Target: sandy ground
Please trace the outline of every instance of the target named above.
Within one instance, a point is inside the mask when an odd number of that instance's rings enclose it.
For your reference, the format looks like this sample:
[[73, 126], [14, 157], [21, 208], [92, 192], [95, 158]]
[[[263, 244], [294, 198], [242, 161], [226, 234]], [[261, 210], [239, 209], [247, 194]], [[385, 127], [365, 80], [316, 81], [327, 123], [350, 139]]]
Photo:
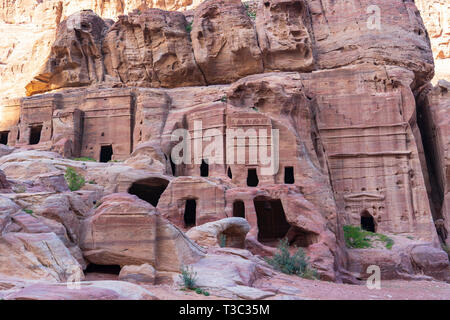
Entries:
[[[255, 282], [254, 286], [266, 291], [279, 291], [278, 294], [267, 299], [332, 300], [450, 300], [450, 284], [445, 282], [427, 281], [385, 280], [381, 282], [381, 289], [370, 289], [365, 285], [357, 285], [341, 284], [315, 280], [307, 280], [295, 276], [279, 275], [270, 279], [261, 279]], [[148, 285], [140, 284], [145, 288], [149, 290], [161, 300], [200, 300], [223, 299], [225, 298], [212, 295], [208, 296], [200, 295], [192, 291], [187, 291], [178, 286], [165, 284], [157, 285]], [[94, 273], [87, 275], [86, 280], [117, 280], [117, 276], [105, 274]]]

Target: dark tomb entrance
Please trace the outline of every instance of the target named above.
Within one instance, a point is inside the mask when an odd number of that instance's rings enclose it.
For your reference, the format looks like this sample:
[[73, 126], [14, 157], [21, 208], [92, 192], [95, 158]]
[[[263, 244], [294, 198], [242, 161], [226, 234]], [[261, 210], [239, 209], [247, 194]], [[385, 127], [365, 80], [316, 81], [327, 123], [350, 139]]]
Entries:
[[[269, 200], [262, 197], [254, 198], [254, 204], [257, 216], [258, 234], [258, 241], [263, 242], [272, 242], [277, 241], [285, 237], [287, 233], [291, 226], [287, 221], [284, 210], [280, 199]], [[278, 243], [274, 243], [275, 245]]]
[[106, 146], [101, 146], [100, 155], [100, 162], [106, 163], [112, 160], [113, 150], [112, 145], [104, 145]]
[[8, 141], [8, 139], [9, 131], [2, 131], [4, 132], [0, 132], [0, 144], [2, 144], [7, 145]]
[[41, 134], [43, 126], [41, 125], [35, 125], [37, 126], [32, 126], [30, 130], [29, 144], [31, 145], [35, 145], [39, 143], [41, 138]]
[[361, 229], [372, 232], [375, 232], [375, 225], [374, 218], [366, 211], [364, 211], [361, 215]]
[[295, 180], [294, 175], [294, 168], [292, 167], [285, 167], [284, 178], [284, 183], [287, 184], [294, 184]]
[[259, 183], [258, 175], [257, 174], [257, 170], [255, 169], [248, 169], [247, 186], [252, 187], [256, 187]]
[[156, 207], [162, 194], [166, 189], [170, 181], [160, 178], [149, 178], [134, 182], [128, 190], [128, 193], [133, 194], [145, 201], [151, 204]]
[[191, 227], [196, 225], [196, 200], [194, 199], [187, 199], [186, 201], [184, 215], [184, 219], [185, 227]]
[[201, 177], [208, 177], [209, 175], [209, 167], [208, 163], [204, 160], [202, 160], [202, 163], [200, 167], [200, 173]]
[[233, 217], [238, 217], [245, 218], [245, 207], [244, 202], [240, 200], [236, 200], [233, 204]]

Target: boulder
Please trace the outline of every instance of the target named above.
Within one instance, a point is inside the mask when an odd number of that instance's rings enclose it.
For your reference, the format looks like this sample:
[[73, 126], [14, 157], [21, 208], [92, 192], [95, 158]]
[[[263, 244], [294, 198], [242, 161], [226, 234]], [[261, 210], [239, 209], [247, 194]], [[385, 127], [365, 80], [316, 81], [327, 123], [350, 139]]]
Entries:
[[10, 184], [6, 178], [6, 176], [2, 170], [0, 170], [0, 190], [8, 189], [10, 188]]
[[132, 195], [126, 194], [112, 194], [101, 199], [98, 207], [92, 216], [83, 221], [81, 238], [80, 239], [80, 246], [86, 259], [92, 263], [108, 265], [138, 265], [148, 263], [155, 266], [156, 258], [155, 246], [156, 234], [156, 209], [148, 203]]
[[0, 270], [0, 274], [3, 276], [32, 280], [38, 280], [50, 282], [61, 282], [75, 279], [82, 280], [84, 277], [81, 267], [77, 260], [73, 257], [68, 249], [54, 233], [38, 233], [34, 234], [28, 233], [6, 233], [0, 239]]
[[0, 197], [0, 234], [10, 221], [11, 219], [11, 215], [15, 214], [21, 210], [20, 208], [15, 202], [8, 198], [1, 196]]
[[144, 264], [139, 266], [135, 265], [128, 265], [123, 267], [120, 272], [118, 280], [138, 283], [143, 283], [154, 284], [155, 280], [155, 270], [150, 264]]
[[159, 271], [179, 271], [181, 265], [193, 263], [203, 256], [202, 250], [185, 236], [182, 232], [159, 215], [152, 205], [130, 194], [111, 194], [101, 199], [99, 207], [95, 210], [94, 214], [83, 222], [82, 235], [80, 241], [80, 246], [86, 259], [92, 263], [103, 265], [118, 265], [122, 266], [148, 264], [154, 267]]
[[233, 217], [231, 218], [227, 218], [212, 222], [207, 223], [190, 229], [186, 234], [189, 238], [198, 244], [205, 247], [216, 246], [220, 246], [240, 248], [245, 248], [245, 238], [250, 228], [250, 226], [244, 218]]

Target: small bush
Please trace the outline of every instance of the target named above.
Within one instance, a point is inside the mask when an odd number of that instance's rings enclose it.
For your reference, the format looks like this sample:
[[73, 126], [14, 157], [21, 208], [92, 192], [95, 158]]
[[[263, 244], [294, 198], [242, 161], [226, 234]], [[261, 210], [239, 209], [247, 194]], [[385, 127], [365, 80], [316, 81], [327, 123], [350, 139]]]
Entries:
[[256, 18], [256, 12], [251, 9], [248, 3], [244, 3], [244, 6], [246, 10], [247, 15], [253, 20], [257, 19]]
[[23, 211], [28, 214], [32, 215], [33, 214], [33, 210], [29, 209], [24, 209]]
[[188, 266], [182, 266], [181, 269], [181, 273], [180, 277], [183, 282], [184, 286], [186, 289], [195, 290], [196, 288], [195, 283], [196, 285], [197, 274], [198, 273], [194, 272], [192, 268]]
[[378, 240], [385, 243], [385, 247], [390, 250], [394, 244], [394, 240], [385, 235], [371, 232], [363, 230], [359, 227], [350, 225], [343, 226], [344, 232], [344, 236], [347, 247], [352, 248], [369, 248], [373, 247], [372, 245], [372, 241]]
[[77, 174], [75, 170], [72, 168], [68, 167], [64, 176], [67, 183], [71, 191], [76, 191], [78, 190], [85, 185], [85, 180], [81, 175]]
[[13, 189], [13, 192], [16, 193], [25, 193], [26, 191], [26, 187], [23, 185], [17, 185], [19, 186], [15, 186]]
[[77, 158], [73, 159], [76, 161], [89, 162], [96, 162], [96, 160], [90, 157], [79, 157], [81, 158]]
[[226, 95], [225, 95], [221, 97], [220, 101], [224, 103], [226, 103], [228, 98], [227, 97]]
[[226, 239], [227, 239], [225, 234], [220, 234], [219, 239], [219, 246], [223, 248], [224, 247], [226, 247]]
[[98, 201], [100, 202], [96, 202], [94, 207], [95, 209], [99, 207], [100, 205], [101, 207], [102, 202]]
[[186, 26], [186, 31], [189, 33], [191, 33], [192, 29], [193, 22], [189, 22]]
[[286, 274], [295, 274], [301, 277], [311, 279], [317, 279], [317, 271], [309, 267], [309, 261], [303, 249], [299, 248], [295, 254], [291, 255], [289, 251], [289, 244], [287, 239], [282, 239], [277, 247], [278, 251], [272, 258], [267, 258], [266, 261], [277, 270], [282, 272]]

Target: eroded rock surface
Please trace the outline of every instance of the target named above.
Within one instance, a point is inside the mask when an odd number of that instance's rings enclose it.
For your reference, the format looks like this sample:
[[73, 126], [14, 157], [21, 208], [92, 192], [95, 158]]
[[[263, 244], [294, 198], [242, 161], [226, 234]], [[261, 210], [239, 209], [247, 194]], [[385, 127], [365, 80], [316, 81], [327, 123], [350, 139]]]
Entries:
[[[36, 49], [41, 70], [35, 66], [27, 88], [30, 97], [9, 100], [0, 105], [0, 281], [0, 298], [46, 298], [155, 299], [152, 289], [178, 291], [180, 270], [188, 264], [200, 275], [197, 285], [217, 297], [249, 299], [301, 299], [302, 292], [286, 286], [287, 279], [261, 259], [273, 255], [280, 240], [286, 238], [291, 254], [300, 246], [320, 280], [356, 283], [365, 278], [368, 265], [380, 265], [383, 279], [436, 280], [449, 281], [450, 269], [445, 247], [449, 244], [448, 83], [442, 80], [433, 88], [434, 64], [429, 35], [444, 45], [433, 43], [438, 60], [445, 60], [445, 23], [440, 19], [433, 32], [427, 33], [414, 1], [381, 1], [262, 0], [246, 5], [238, 1], [206, 1], [201, 3], [186, 1], [145, 2], [132, 12], [133, 2], [95, 2], [95, 9], [69, 15], [66, 1], [44, 11], [45, 17], [55, 17], [58, 28], [45, 35], [49, 56]], [[393, 247], [348, 248], [342, 228], [348, 224], [392, 238]], [[91, 283], [82, 281], [82, 291], [72, 295], [62, 283], [84, 279], [83, 269]], [[19, 22], [20, 7], [10, 4], [2, 19]], [[180, 138], [193, 137], [192, 149], [183, 149], [180, 163]], [[102, 281], [101, 267], [112, 270], [108, 277], [132, 282]], [[182, 8], [199, 5], [195, 10], [183, 13], [152, 8]], [[36, 12], [21, 22], [32, 23], [43, 7], [36, 3]], [[218, 144], [214, 153], [207, 153], [211, 140]], [[233, 134], [242, 145], [229, 144]], [[6, 56], [18, 57], [15, 46]], [[375, 20], [378, 7], [382, 12], [380, 21]], [[254, 150], [257, 140], [262, 150]], [[74, 266], [68, 271], [62, 265]]]

